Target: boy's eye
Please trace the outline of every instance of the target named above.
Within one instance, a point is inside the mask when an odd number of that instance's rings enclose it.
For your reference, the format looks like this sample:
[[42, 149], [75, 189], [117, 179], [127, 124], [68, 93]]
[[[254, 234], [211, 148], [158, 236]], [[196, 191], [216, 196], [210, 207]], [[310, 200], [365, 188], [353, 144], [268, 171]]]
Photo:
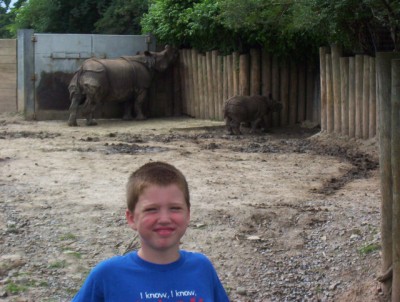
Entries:
[[154, 208], [147, 208], [143, 211], [148, 212], [154, 212], [158, 209]]
[[182, 209], [183, 208], [179, 206], [178, 206], [171, 207], [171, 210], [176, 211], [178, 211]]

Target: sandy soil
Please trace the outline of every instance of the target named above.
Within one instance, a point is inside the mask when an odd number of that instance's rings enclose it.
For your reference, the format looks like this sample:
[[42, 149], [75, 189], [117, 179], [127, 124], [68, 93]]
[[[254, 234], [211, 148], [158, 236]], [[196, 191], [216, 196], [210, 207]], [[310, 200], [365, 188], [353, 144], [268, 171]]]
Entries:
[[170, 162], [183, 171], [189, 182], [192, 200], [192, 221], [181, 248], [203, 252], [213, 261], [232, 301], [380, 301], [379, 285], [376, 281], [380, 262], [379, 246], [380, 192], [376, 141], [349, 140], [321, 134], [318, 130], [298, 126], [284, 129], [271, 129], [267, 134], [232, 136], [226, 135], [223, 123], [186, 118], [154, 119], [139, 121], [100, 120], [98, 126], [88, 127], [79, 119], [80, 127], [68, 127], [65, 121], [29, 122], [16, 115], [0, 115], [0, 252], [0, 301], [68, 301], [79, 288], [91, 267], [101, 260], [137, 247], [137, 240], [124, 221], [124, 189], [128, 175], [145, 162], [159, 160]]

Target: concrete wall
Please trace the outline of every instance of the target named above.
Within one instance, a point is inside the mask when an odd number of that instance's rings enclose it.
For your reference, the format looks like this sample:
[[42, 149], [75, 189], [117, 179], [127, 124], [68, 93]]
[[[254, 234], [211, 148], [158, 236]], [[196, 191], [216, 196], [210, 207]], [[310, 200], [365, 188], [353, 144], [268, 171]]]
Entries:
[[15, 112], [18, 110], [17, 105], [17, 50], [16, 46], [17, 40], [15, 39], [0, 39], [0, 113], [7, 112]]

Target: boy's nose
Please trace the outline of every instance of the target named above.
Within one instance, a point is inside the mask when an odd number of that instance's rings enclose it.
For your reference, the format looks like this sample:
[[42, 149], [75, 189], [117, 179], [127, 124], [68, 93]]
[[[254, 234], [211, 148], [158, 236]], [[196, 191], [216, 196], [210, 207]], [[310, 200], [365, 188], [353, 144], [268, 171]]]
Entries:
[[159, 212], [159, 222], [169, 222], [170, 220], [170, 215], [168, 211], [167, 210], [163, 210]]

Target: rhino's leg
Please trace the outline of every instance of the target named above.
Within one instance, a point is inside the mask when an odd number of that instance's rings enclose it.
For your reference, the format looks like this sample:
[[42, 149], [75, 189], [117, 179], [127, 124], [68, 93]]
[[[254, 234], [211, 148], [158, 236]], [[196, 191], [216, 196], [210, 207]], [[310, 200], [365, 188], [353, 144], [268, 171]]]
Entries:
[[83, 98], [76, 94], [72, 96], [71, 104], [69, 110], [70, 113], [68, 122], [68, 126], [77, 126], [77, 118], [78, 108], [80, 103], [82, 99]]
[[134, 98], [130, 99], [132, 100], [128, 100], [124, 102], [124, 114], [122, 119], [125, 120], [131, 120], [133, 119], [132, 114], [132, 110], [134, 102]]
[[98, 103], [96, 97], [91, 94], [89, 95], [88, 93], [86, 103], [87, 108], [86, 115], [86, 125], [89, 126], [93, 126], [97, 125], [97, 123], [94, 119], [94, 112], [97, 106], [95, 105]]
[[146, 118], [142, 111], [143, 104], [146, 98], [147, 94], [147, 90], [145, 88], [138, 93], [136, 101], [134, 105], [134, 108], [137, 120], [142, 120], [146, 119]]
[[257, 119], [251, 123], [251, 129], [250, 133], [255, 133], [260, 122], [261, 122], [262, 118], [259, 118]]
[[239, 121], [232, 120], [230, 124], [234, 133], [237, 134], [241, 135], [242, 134], [240, 128], [240, 126], [241, 122]]
[[94, 105], [90, 105], [90, 107], [86, 117], [86, 125], [89, 126], [93, 126], [97, 125], [97, 123], [94, 119], [94, 112], [96, 108], [96, 106]]
[[229, 135], [233, 135], [234, 134], [233, 131], [231, 124], [232, 120], [230, 117], [226, 117], [225, 122], [227, 131]]

